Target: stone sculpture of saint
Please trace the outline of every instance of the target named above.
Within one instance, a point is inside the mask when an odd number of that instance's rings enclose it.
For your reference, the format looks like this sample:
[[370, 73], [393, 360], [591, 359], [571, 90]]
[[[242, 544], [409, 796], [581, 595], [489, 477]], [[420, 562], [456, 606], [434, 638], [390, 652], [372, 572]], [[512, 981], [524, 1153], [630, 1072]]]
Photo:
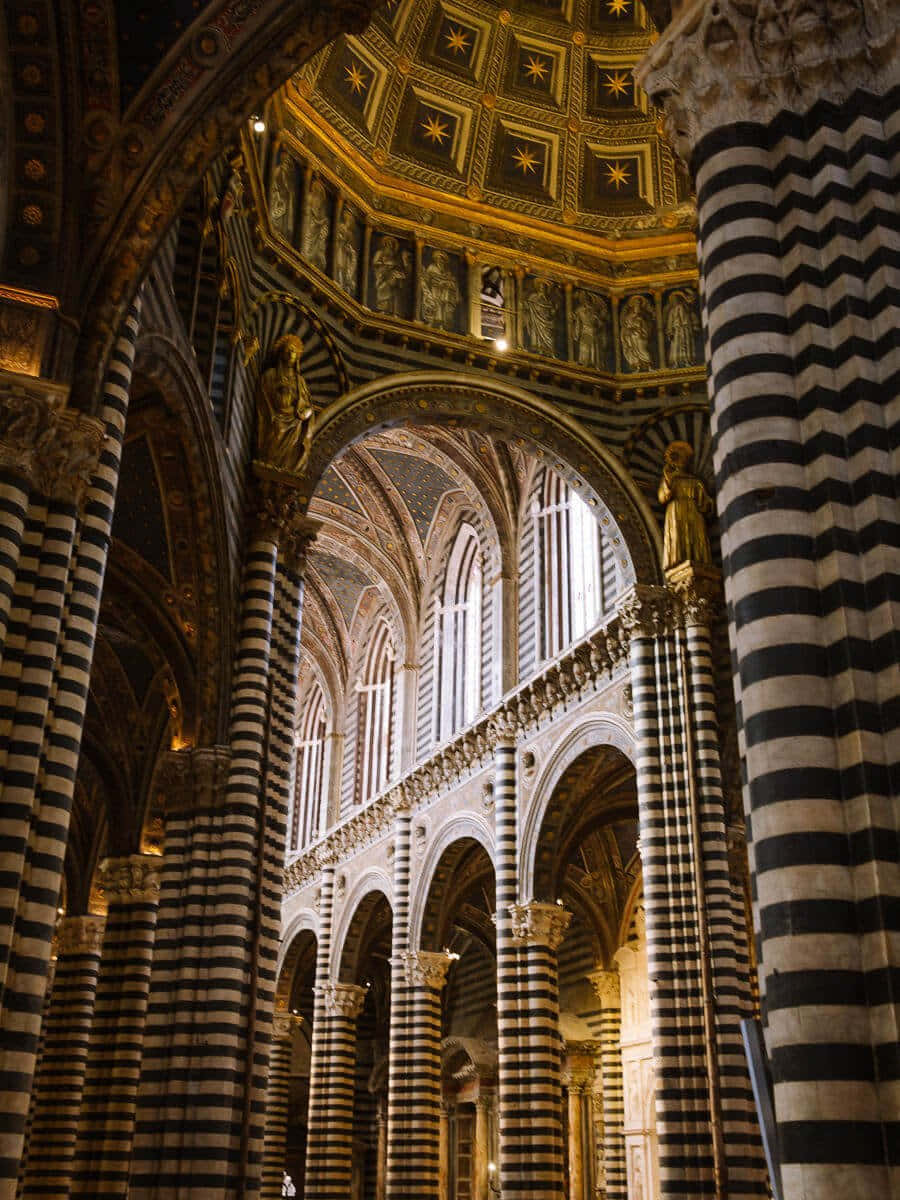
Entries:
[[328, 243], [330, 224], [328, 210], [328, 197], [321, 180], [315, 179], [311, 185], [308, 196], [308, 207], [304, 245], [304, 254], [309, 262], [323, 271], [326, 269]]
[[375, 306], [377, 311], [394, 316], [404, 316], [406, 311], [405, 294], [410, 278], [410, 257], [408, 252], [401, 253], [398, 241], [393, 235], [387, 235], [372, 259], [375, 282]]
[[293, 236], [295, 216], [295, 175], [292, 161], [289, 155], [283, 153], [273, 172], [270, 189], [269, 212], [271, 223], [274, 229], [290, 242]]
[[606, 302], [601, 298], [584, 291], [578, 291], [576, 298], [577, 302], [572, 314], [573, 328], [573, 338], [576, 344], [577, 361], [582, 365], [594, 368], [605, 367], [608, 345], [608, 308]]
[[553, 287], [549, 280], [541, 279], [535, 282], [523, 300], [524, 331], [528, 348], [537, 353], [549, 356], [555, 355], [557, 306], [553, 291]]
[[450, 267], [449, 258], [446, 252], [437, 249], [433, 254], [431, 263], [423, 272], [421, 286], [422, 319], [427, 323], [440, 329], [451, 330], [455, 329], [457, 311], [461, 296], [457, 280]]
[[686, 562], [697, 564], [709, 564], [712, 559], [705, 517], [713, 512], [713, 502], [700, 479], [691, 472], [694, 454], [689, 443], [674, 440], [665, 451], [662, 476], [658, 492], [659, 503], [666, 505], [664, 529], [664, 570]]
[[664, 329], [667, 340], [667, 355], [668, 365], [674, 368], [690, 366], [695, 362], [695, 336], [700, 327], [699, 320], [688, 293], [679, 289], [670, 295], [667, 302], [664, 317]]
[[653, 321], [652, 310], [647, 298], [641, 295], [630, 296], [623, 306], [620, 316], [621, 346], [625, 360], [631, 371], [652, 371], [653, 365], [650, 350], [650, 341], [653, 331]]
[[339, 286], [352, 295], [356, 295], [357, 285], [358, 251], [356, 245], [355, 223], [352, 212], [345, 208], [338, 224], [335, 249], [335, 277]]
[[257, 404], [257, 439], [256, 458], [260, 463], [277, 471], [293, 474], [301, 473], [308, 460], [312, 436], [313, 412], [308, 387], [301, 374], [300, 365], [303, 347], [299, 337], [288, 333], [274, 344], [271, 364], [264, 372], [260, 380]]

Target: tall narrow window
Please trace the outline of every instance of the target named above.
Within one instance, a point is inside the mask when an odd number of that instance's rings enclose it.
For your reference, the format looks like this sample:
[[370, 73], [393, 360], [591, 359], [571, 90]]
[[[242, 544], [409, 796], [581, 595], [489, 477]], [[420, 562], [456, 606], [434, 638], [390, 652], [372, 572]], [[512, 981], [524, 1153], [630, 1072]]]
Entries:
[[601, 537], [599, 527], [589, 507], [557, 474], [547, 471], [542, 491], [542, 501], [535, 514], [535, 550], [538, 569], [535, 574], [539, 603], [540, 656], [544, 659], [554, 657], [594, 626], [603, 614], [605, 604]]
[[394, 737], [395, 655], [387, 625], [382, 620], [377, 626], [371, 638], [358, 685], [357, 792], [358, 803], [365, 803], [383, 789], [390, 779], [394, 753]]
[[290, 851], [300, 851], [315, 841], [324, 830], [327, 818], [325, 811], [326, 798], [325, 757], [327, 742], [327, 714], [323, 692], [319, 684], [315, 681], [310, 688], [303, 704], [297, 733], [295, 789], [288, 844]]
[[435, 627], [435, 677], [437, 684], [435, 703], [435, 736], [440, 741], [473, 721], [481, 706], [482, 576], [481, 553], [477, 535], [470, 525], [462, 525], [449, 560], [443, 591], [443, 600], [438, 600]]

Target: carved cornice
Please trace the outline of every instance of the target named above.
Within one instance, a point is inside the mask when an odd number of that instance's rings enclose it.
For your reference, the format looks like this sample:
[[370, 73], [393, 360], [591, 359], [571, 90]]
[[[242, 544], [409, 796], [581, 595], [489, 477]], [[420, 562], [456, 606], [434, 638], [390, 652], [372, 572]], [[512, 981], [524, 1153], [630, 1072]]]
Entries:
[[633, 72], [639, 84], [664, 112], [669, 139], [686, 161], [702, 137], [718, 128], [742, 122], [766, 125], [784, 111], [803, 113], [820, 99], [840, 104], [859, 88], [883, 95], [900, 80], [900, 2], [896, 0], [846, 0], [842, 3], [774, 5], [766, 0], [692, 0]]
[[0, 468], [12, 471], [42, 495], [80, 507], [96, 469], [105, 435], [102, 422], [77, 411], [66, 409], [67, 390], [46, 381], [3, 371], [0, 375]]
[[524, 945], [546, 947], [555, 952], [561, 943], [573, 915], [559, 904], [551, 904], [535, 901], [531, 901], [525, 904], [515, 904], [508, 906], [512, 921], [512, 932], [514, 940]]
[[299, 1030], [303, 1024], [303, 1017], [296, 1014], [280, 1012], [275, 1012], [273, 1019], [273, 1039], [289, 1041], [295, 1030]]
[[666, 571], [666, 585], [677, 597], [682, 618], [685, 626], [711, 626], [722, 609], [724, 602], [721, 571], [714, 567], [700, 564], [683, 563]]
[[101, 862], [98, 873], [98, 886], [108, 904], [155, 903], [159, 896], [162, 859], [159, 855], [135, 855], [122, 858], [110, 858]]
[[357, 1019], [362, 1010], [368, 990], [364, 987], [352, 984], [340, 983], [330, 983], [322, 986], [320, 990], [326, 1016], [340, 1016], [352, 1021]]
[[69, 955], [90, 954], [100, 955], [102, 949], [105, 921], [103, 917], [92, 915], [62, 917], [58, 923], [56, 934], [59, 954]]
[[639, 637], [659, 637], [673, 632], [677, 626], [679, 614], [673, 593], [666, 588], [644, 585], [634, 585], [617, 604], [617, 612], [623, 628], [631, 635]]
[[616, 1008], [620, 1007], [620, 977], [617, 969], [599, 968], [589, 973], [587, 977], [593, 988], [601, 1004], [602, 1009]]
[[161, 805], [167, 814], [185, 811], [214, 809], [222, 805], [225, 799], [228, 774], [231, 762], [231, 752], [228, 747], [214, 746], [164, 752], [156, 769], [155, 784], [161, 798]]
[[290, 568], [302, 574], [305, 569], [307, 555], [322, 524], [306, 516], [304, 506], [308, 498], [299, 491], [296, 484], [273, 478], [269, 475], [257, 475], [252, 495], [254, 535], [275, 544]]
[[402, 959], [406, 980], [411, 987], [428, 988], [438, 991], [442, 990], [446, 982], [447, 974], [455, 956], [445, 952], [412, 951], [404, 954]]

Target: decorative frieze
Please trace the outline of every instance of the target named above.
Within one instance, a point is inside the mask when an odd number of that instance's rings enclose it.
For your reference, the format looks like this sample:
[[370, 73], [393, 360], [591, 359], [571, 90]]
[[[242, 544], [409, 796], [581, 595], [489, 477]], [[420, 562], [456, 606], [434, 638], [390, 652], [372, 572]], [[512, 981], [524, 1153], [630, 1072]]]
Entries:
[[226, 746], [212, 746], [164, 752], [160, 757], [155, 776], [155, 788], [160, 798], [160, 805], [167, 814], [194, 810], [201, 811], [216, 808], [224, 803], [228, 774], [231, 762], [231, 750]]
[[555, 952], [561, 943], [573, 915], [560, 904], [552, 904], [534, 901], [523, 904], [515, 904], [508, 906], [512, 921], [512, 936], [519, 944], [546, 947]]
[[407, 983], [413, 987], [424, 987], [439, 991], [444, 987], [450, 966], [457, 956], [447, 952], [411, 951], [403, 955], [403, 962]]
[[884, 94], [900, 80], [900, 2], [896, 0], [849, 0], [836, 4], [791, 4], [776, 6], [761, 0], [695, 0], [686, 6], [634, 71], [635, 79], [656, 105], [664, 110], [668, 137], [686, 162], [700, 139], [715, 129], [744, 122], [767, 125], [784, 111], [803, 112], [822, 99], [841, 105], [857, 88]]
[[62, 917], [58, 923], [56, 934], [59, 955], [79, 954], [101, 954], [105, 923], [104, 917], [92, 915]]
[[358, 985], [343, 983], [328, 983], [318, 989], [323, 1001], [325, 1016], [341, 1016], [349, 1020], [355, 1021], [361, 1012], [364, 1004], [368, 989]]
[[161, 856], [135, 855], [126, 857], [105, 859], [100, 865], [98, 873], [98, 886], [107, 903], [123, 903], [154, 902], [159, 898], [160, 876], [162, 861]]

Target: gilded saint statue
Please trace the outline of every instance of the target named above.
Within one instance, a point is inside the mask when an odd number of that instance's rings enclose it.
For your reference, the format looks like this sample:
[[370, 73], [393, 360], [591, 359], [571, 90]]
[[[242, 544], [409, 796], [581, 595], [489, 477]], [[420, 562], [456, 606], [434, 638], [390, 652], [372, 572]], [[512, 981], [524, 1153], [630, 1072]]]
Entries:
[[700, 479], [691, 472], [694, 454], [692, 447], [687, 442], [676, 441], [669, 444], [665, 452], [662, 476], [658, 492], [659, 503], [666, 505], [664, 529], [664, 570], [686, 562], [697, 564], [709, 564], [711, 560], [710, 546], [705, 519], [713, 510], [713, 502]]
[[296, 334], [281, 336], [274, 345], [271, 364], [263, 373], [259, 385], [257, 405], [257, 439], [256, 458], [263, 465], [279, 472], [299, 474], [305, 466], [309, 456], [312, 435], [313, 413], [308, 386], [301, 375], [300, 364], [303, 348], [302, 341]]

